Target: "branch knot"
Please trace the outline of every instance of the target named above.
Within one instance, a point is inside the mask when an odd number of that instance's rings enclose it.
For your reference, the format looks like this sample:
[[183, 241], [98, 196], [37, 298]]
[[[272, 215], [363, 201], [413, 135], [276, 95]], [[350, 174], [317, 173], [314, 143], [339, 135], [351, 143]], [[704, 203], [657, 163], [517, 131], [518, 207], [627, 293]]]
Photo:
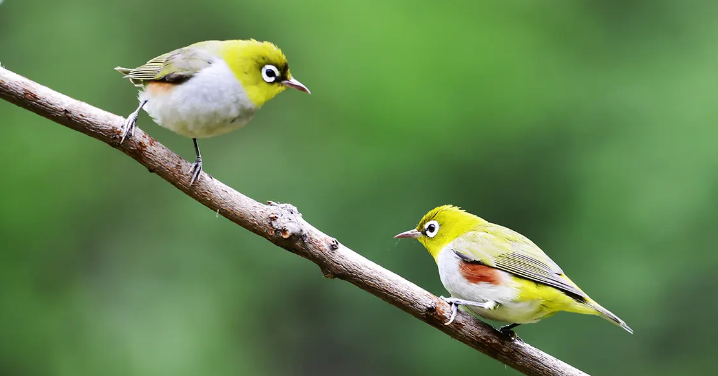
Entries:
[[304, 234], [304, 230], [301, 223], [302, 217], [297, 208], [290, 204], [284, 204], [268, 201], [269, 206], [274, 209], [269, 215], [269, 223], [274, 232], [274, 236], [280, 237], [283, 239], [288, 239], [293, 236], [302, 237]]

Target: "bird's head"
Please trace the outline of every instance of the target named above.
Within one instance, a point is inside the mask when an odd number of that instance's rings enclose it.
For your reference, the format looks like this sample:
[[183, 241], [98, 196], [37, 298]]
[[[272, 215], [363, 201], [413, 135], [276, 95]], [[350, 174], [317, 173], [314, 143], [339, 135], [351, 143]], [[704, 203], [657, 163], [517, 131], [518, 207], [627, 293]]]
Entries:
[[474, 229], [479, 224], [486, 222], [475, 215], [466, 212], [458, 207], [450, 205], [444, 205], [433, 209], [426, 214], [421, 220], [415, 229], [403, 232], [395, 236], [395, 238], [414, 238], [420, 241], [435, 259], [443, 248], [458, 237]]
[[309, 89], [300, 82], [292, 77], [287, 59], [280, 49], [272, 43], [253, 40], [236, 40], [225, 44], [221, 52], [222, 56], [235, 74], [252, 102], [258, 108], [289, 87], [305, 92], [310, 93]]

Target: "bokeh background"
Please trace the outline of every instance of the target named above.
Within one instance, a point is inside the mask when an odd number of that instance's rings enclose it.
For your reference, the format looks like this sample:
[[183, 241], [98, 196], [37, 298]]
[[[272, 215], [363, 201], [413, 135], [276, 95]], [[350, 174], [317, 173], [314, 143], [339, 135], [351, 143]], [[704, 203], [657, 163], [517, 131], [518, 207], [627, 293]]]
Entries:
[[[136, 90], [111, 68], [139, 65], [158, 54], [201, 40], [251, 38], [276, 42], [288, 56], [295, 76], [311, 88], [312, 96], [289, 90], [266, 105], [246, 129], [201, 142], [206, 171], [252, 198], [294, 203], [309, 221], [368, 258], [437, 294], [445, 294], [432, 259], [417, 242], [392, 240], [392, 235], [410, 228], [432, 207], [449, 202], [527, 235], [552, 256], [585, 291], [634, 327], [634, 336], [596, 317], [565, 314], [517, 330], [526, 341], [589, 373], [607, 375], [700, 375], [715, 369], [718, 244], [718, 110], [718, 4], [646, 0], [590, 2], [554, 1], [271, 1], [67, 0], [62, 2], [6, 0], [0, 5], [0, 61], [9, 69], [66, 94], [122, 116], [136, 108]], [[2, 172], [0, 176], [0, 374], [21, 376], [142, 375], [421, 375], [452, 374], [515, 375], [513, 371], [345, 282], [323, 279], [317, 266], [277, 248], [211, 212], [116, 150], [5, 102], [0, 102]], [[157, 126], [143, 112], [138, 126], [188, 159], [193, 159], [192, 142]]]

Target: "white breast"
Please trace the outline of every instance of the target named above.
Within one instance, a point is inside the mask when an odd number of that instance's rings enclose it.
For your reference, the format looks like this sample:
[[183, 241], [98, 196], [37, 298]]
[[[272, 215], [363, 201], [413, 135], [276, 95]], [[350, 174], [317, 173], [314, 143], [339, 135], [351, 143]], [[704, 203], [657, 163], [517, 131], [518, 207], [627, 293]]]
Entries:
[[140, 93], [140, 101], [144, 100], [148, 101], [144, 108], [147, 113], [160, 125], [181, 135], [193, 138], [204, 138], [220, 135], [240, 128], [248, 123], [253, 116], [256, 109], [238, 80], [224, 60], [216, 59], [212, 65], [200, 71], [187, 81], [174, 86], [164, 88], [159, 86], [155, 89], [150, 87]]
[[492, 284], [484, 282], [472, 283], [466, 280], [459, 271], [459, 264], [461, 260], [455, 253], [450, 243], [438, 254], [437, 261], [441, 282], [449, 293], [454, 297], [479, 302], [493, 301], [499, 304], [499, 307], [493, 310], [487, 310], [475, 307], [465, 307], [488, 319], [512, 323], [531, 323], [537, 321], [546, 314], [541, 307], [541, 301], [535, 301], [517, 302], [519, 285], [514, 280], [510, 273], [499, 271], [500, 279], [500, 284]]
[[462, 276], [459, 270], [459, 265], [460, 259], [449, 245], [440, 252], [437, 259], [440, 277], [443, 285], [452, 296], [468, 300], [482, 302], [490, 300], [503, 304], [513, 301], [516, 297], [517, 293], [515, 284], [512, 279], [510, 274], [502, 271], [497, 271], [501, 276], [501, 284], [496, 285], [483, 282], [475, 284], [468, 281]]

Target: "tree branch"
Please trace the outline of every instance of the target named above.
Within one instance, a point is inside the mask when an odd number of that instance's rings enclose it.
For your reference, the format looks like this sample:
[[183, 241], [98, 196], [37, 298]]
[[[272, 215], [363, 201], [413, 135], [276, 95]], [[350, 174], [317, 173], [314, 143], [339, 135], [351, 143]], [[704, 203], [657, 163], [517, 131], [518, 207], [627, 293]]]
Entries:
[[444, 325], [450, 314], [450, 307], [435, 296], [412, 283], [372, 262], [344, 246], [335, 239], [321, 232], [305, 221], [295, 207], [287, 204], [262, 204], [205, 175], [189, 188], [189, 163], [137, 128], [133, 137], [119, 145], [119, 128], [123, 122], [123, 118], [56, 92], [0, 67], [0, 97], [10, 102], [65, 126], [99, 140], [126, 154], [195, 200], [240, 226], [291, 252], [310, 260], [320, 267], [325, 277], [345, 280], [397, 307], [463, 343], [527, 375], [587, 375], [579, 370], [525, 343], [510, 340], [486, 324], [461, 311], [452, 325]]

